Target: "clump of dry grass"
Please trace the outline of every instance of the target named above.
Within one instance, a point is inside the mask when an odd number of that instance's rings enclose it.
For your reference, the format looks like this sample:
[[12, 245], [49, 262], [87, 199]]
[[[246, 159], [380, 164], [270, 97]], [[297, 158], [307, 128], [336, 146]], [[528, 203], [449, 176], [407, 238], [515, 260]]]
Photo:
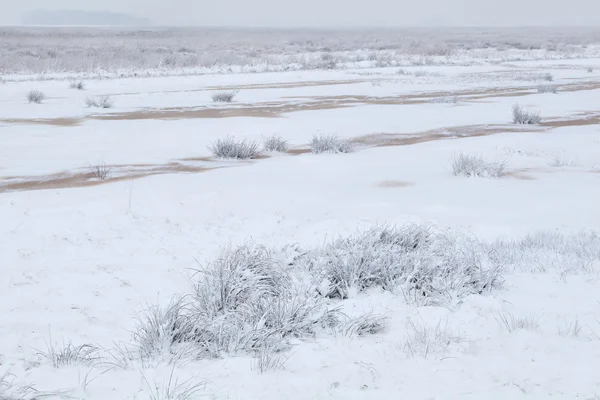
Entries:
[[114, 104], [114, 102], [111, 98], [110, 96], [102, 96], [98, 97], [87, 97], [85, 100], [85, 106], [89, 108], [101, 108], [105, 109], [112, 108]]
[[540, 114], [535, 112], [523, 109], [519, 104], [515, 104], [512, 109], [513, 119], [513, 124], [540, 124], [541, 120]]
[[220, 102], [231, 103], [234, 99], [237, 94], [237, 92], [233, 91], [224, 91], [222, 92], [218, 92], [213, 94], [212, 97], [213, 102]]
[[83, 81], [71, 81], [69, 84], [69, 88], [71, 89], [78, 90], [85, 90], [85, 85]]
[[353, 151], [353, 147], [351, 142], [347, 139], [340, 138], [340, 137], [334, 134], [329, 135], [317, 135], [313, 136], [310, 146], [311, 151], [315, 154], [330, 153], [349, 153]]
[[451, 161], [452, 171], [455, 176], [478, 177], [498, 178], [503, 176], [506, 166], [506, 161], [496, 162], [488, 161], [478, 156], [460, 153], [452, 157]]
[[112, 170], [112, 167], [111, 167], [104, 162], [104, 160], [100, 160], [95, 164], [91, 164], [90, 162], [89, 169], [93, 176], [101, 180], [104, 180], [110, 177], [110, 174]]
[[27, 99], [29, 103], [41, 104], [46, 97], [44, 93], [42, 91], [36, 90], [30, 90], [27, 94]]
[[289, 146], [288, 141], [277, 135], [272, 135], [263, 139], [263, 147], [265, 151], [270, 152], [286, 152]]
[[208, 146], [209, 151], [217, 158], [226, 159], [236, 159], [240, 160], [253, 159], [260, 155], [260, 147], [258, 142], [243, 140], [238, 142], [234, 137], [228, 136], [230, 137], [220, 138], [215, 142]]

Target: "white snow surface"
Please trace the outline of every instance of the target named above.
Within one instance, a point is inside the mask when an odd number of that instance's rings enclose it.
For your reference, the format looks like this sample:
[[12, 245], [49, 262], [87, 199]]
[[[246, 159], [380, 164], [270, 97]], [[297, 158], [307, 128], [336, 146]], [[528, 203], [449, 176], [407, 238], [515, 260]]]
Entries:
[[[0, 378], [10, 372], [5, 381], [28, 385], [55, 398], [90, 399], [182, 399], [186, 397], [152, 397], [153, 385], [168, 386], [170, 376], [188, 384], [204, 383], [196, 398], [235, 399], [600, 399], [600, 260], [591, 255], [592, 264], [584, 270], [572, 270], [558, 248], [538, 257], [527, 253], [506, 263], [502, 287], [445, 307], [419, 306], [408, 303], [402, 295], [375, 288], [334, 303], [350, 314], [371, 311], [389, 317], [385, 331], [362, 337], [343, 337], [320, 334], [313, 340], [293, 340], [284, 369], [257, 373], [251, 354], [224, 355], [221, 359], [135, 365], [132, 369], [109, 368], [104, 364], [54, 367], [41, 353], [70, 342], [112, 349], [116, 343], [130, 343], [136, 315], [148, 305], [165, 305], [175, 296], [190, 293], [192, 270], [214, 259], [222, 247], [251, 240], [275, 248], [294, 243], [305, 249], [377, 225], [425, 224], [439, 231], [467, 234], [485, 242], [517, 240], [537, 232], [569, 234], [600, 228], [600, 130], [596, 123], [577, 123], [599, 111], [600, 68], [590, 74], [576, 60], [551, 70], [551, 62], [513, 62], [514, 66], [413, 68], [438, 73], [430, 76], [400, 75], [395, 68], [349, 71], [294, 72], [101, 80], [86, 82], [86, 91], [69, 90], [67, 81], [8, 82], [0, 86]], [[398, 146], [371, 147], [358, 143], [354, 152], [346, 154], [274, 154], [252, 161], [212, 161], [207, 146], [223, 135], [255, 141], [277, 133], [295, 149], [305, 149], [314, 134], [333, 134], [350, 139], [376, 134], [430, 136], [433, 130], [446, 130], [446, 138]], [[6, 190], [7, 185], [32, 180], [51, 181], [53, 174], [83, 172], [100, 159], [113, 166], [112, 175], [125, 177], [132, 168], [145, 170], [175, 162], [192, 167], [223, 167], [199, 172], [178, 172], [105, 182], [99, 185]], [[317, 104], [326, 97], [330, 104], [270, 116], [122, 119], [85, 119], [90, 116], [180, 109], [227, 109], [276, 108], [284, 104]], [[507, 162], [506, 175], [498, 179], [452, 176], [450, 159], [459, 152]], [[540, 112], [543, 120], [580, 118], [565, 126], [524, 129], [511, 125], [511, 107], [515, 103]], [[458, 93], [458, 104], [376, 102], [378, 98], [409, 95], [434, 96], [439, 92]], [[523, 81], [520, 75], [552, 73], [558, 94], [537, 94], [537, 81]], [[111, 95], [115, 106], [107, 111], [83, 107], [86, 96]], [[414, 338], [415, 326], [434, 334], [436, 328], [461, 339], [451, 343], [444, 335], [424, 344]], [[461, 126], [501, 127], [500, 132], [476, 137], [460, 137]], [[212, 104], [211, 93], [230, 89], [239, 91], [232, 104]], [[526, 91], [471, 99], [468, 91], [483, 91], [498, 88]], [[506, 330], [502, 317], [535, 321], [528, 329]], [[27, 104], [25, 94], [35, 88], [48, 96], [42, 104]], [[411, 356], [406, 350], [406, 342], [432, 348]], [[41, 121], [55, 118], [78, 118], [72, 126]], [[330, 106], [353, 96], [361, 99], [344, 107]], [[0, 399], [16, 394], [0, 385]], [[561, 90], [577, 84], [590, 86], [585, 90]], [[550, 166], [556, 158], [570, 161], [562, 166]], [[577, 324], [582, 328], [575, 334], [564, 333]], [[600, 60], [586, 60], [587, 64], [600, 65]]]

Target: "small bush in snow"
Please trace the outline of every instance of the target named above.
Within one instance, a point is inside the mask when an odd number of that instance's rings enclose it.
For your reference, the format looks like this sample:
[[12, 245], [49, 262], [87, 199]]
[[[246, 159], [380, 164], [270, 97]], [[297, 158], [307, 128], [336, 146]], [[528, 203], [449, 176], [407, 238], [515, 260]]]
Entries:
[[46, 97], [45, 97], [44, 93], [38, 90], [32, 90], [27, 93], [27, 99], [29, 103], [32, 103], [41, 104]]
[[555, 94], [557, 93], [557, 89], [556, 86], [552, 85], [539, 85], [537, 89], [538, 93], [550, 93]]
[[237, 94], [237, 92], [233, 91], [224, 91], [222, 92], [218, 92], [213, 94], [212, 97], [213, 102], [222, 102], [231, 103], [234, 99]]
[[85, 100], [85, 106], [89, 108], [102, 108], [106, 109], [110, 108], [114, 105], [114, 101], [112, 100], [110, 96], [102, 96], [98, 97], [87, 97]]
[[355, 318], [346, 317], [348, 318], [339, 326], [338, 331], [347, 336], [364, 336], [378, 333], [384, 330], [387, 325], [388, 318], [384, 316], [372, 314], [365, 314]]
[[455, 176], [480, 177], [498, 178], [503, 176], [506, 165], [506, 162], [491, 162], [477, 156], [460, 153], [452, 157], [451, 161], [452, 171]]
[[588, 67], [590, 68], [587, 68], [587, 72], [590, 73], [590, 74], [594, 72], [594, 69], [592, 67]]
[[232, 137], [228, 137], [224, 138], [221, 138], [209, 146], [207, 147], [215, 157], [223, 159], [253, 159], [260, 155], [260, 145], [256, 142], [243, 140], [241, 141], [237, 141]]
[[93, 364], [99, 360], [98, 351], [97, 347], [90, 345], [85, 345], [75, 346], [71, 343], [68, 343], [60, 347], [56, 347], [52, 344], [49, 345], [47, 351], [37, 353], [41, 356], [49, 360], [54, 368], [58, 368], [63, 366], [82, 365], [89, 365]]
[[102, 180], [104, 180], [110, 177], [110, 174], [113, 168], [106, 164], [103, 160], [99, 160], [95, 165], [90, 164], [89, 167], [90, 172], [92, 173], [95, 178]]
[[541, 120], [540, 114], [535, 112], [523, 109], [519, 104], [515, 104], [512, 109], [513, 119], [513, 124], [540, 124]]
[[407, 301], [422, 304], [438, 304], [469, 294], [479, 293], [496, 285], [501, 271], [495, 267], [481, 268], [481, 255], [474, 250], [479, 246], [472, 242], [472, 250], [459, 249], [458, 238], [450, 237], [431, 233], [426, 227], [409, 225], [399, 229], [395, 228], [377, 228], [346, 238], [337, 239], [321, 248], [308, 253], [303, 260], [319, 284], [317, 289], [321, 295], [330, 298], [349, 298], [362, 291], [375, 286], [392, 291], [399, 290], [405, 294]]
[[414, 72], [414, 76], [417, 77], [442, 77], [445, 76], [441, 73], [437, 72], [433, 72], [421, 70], [418, 70]]
[[334, 134], [329, 135], [318, 135], [313, 136], [310, 146], [311, 151], [315, 154], [328, 153], [348, 153], [353, 151], [353, 147], [351, 143], [348, 139], [344, 139]]
[[438, 97], [430, 100], [431, 103], [436, 103], [451, 104], [455, 104], [458, 102], [458, 98], [455, 96], [446, 96], [442, 97]]
[[563, 324], [557, 328], [558, 334], [563, 337], [579, 337], [581, 333], [583, 326], [580, 324], [578, 319], [572, 321], [567, 321], [565, 320]]
[[85, 89], [85, 85], [83, 81], [71, 81], [69, 84], [69, 88], [72, 89], [79, 90], [83, 90]]
[[288, 141], [277, 135], [273, 135], [263, 139], [263, 147], [265, 151], [270, 152], [286, 152], [288, 148]]

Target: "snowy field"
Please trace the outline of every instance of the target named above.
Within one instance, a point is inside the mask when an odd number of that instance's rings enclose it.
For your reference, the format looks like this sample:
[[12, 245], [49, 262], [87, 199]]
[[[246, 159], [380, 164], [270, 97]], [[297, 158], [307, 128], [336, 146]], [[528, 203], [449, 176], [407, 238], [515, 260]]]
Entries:
[[[400, 63], [417, 55], [398, 52], [389, 64], [338, 62], [331, 68], [266, 68], [252, 72], [246, 67], [228, 70], [146, 69], [147, 74], [121, 74], [107, 67], [100, 72], [61, 66], [42, 74], [42, 63], [17, 70], [0, 69], [0, 244], [0, 399], [137, 399], [142, 400], [253, 399], [600, 399], [600, 126], [600, 48], [578, 36], [563, 41], [558, 34], [544, 42], [565, 43], [571, 50], [475, 49], [448, 52], [444, 62]], [[249, 159], [222, 159], [212, 154], [225, 142], [245, 144]], [[513, 105], [519, 104], [534, 124], [515, 124]], [[521, 58], [486, 58], [500, 52], [519, 54]], [[263, 144], [270, 138], [280, 151], [264, 151]], [[330, 52], [365, 52], [341, 47]]]

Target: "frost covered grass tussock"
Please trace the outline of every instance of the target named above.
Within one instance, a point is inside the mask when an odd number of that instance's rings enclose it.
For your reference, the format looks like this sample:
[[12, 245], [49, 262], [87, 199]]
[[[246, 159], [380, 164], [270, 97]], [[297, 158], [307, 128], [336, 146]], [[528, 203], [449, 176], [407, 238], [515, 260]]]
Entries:
[[349, 153], [353, 151], [353, 147], [351, 142], [347, 139], [340, 138], [340, 137], [334, 134], [328, 135], [314, 135], [310, 143], [310, 148], [313, 154], [332, 153]]
[[513, 121], [514, 124], [538, 124], [541, 122], [541, 118], [539, 112], [535, 112], [528, 110], [523, 109], [519, 104], [515, 104], [512, 109]]
[[86, 107], [91, 108], [99, 108], [108, 109], [113, 107], [114, 103], [114, 102], [110, 96], [101, 96], [97, 97], [88, 97], [86, 98], [84, 103]]
[[564, 277], [570, 274], [589, 273], [597, 273], [600, 269], [600, 234], [595, 231], [581, 231], [576, 233], [542, 232], [528, 235], [519, 240], [499, 240], [488, 245], [491, 257], [502, 263], [507, 270], [525, 272], [543, 272], [557, 269]]
[[138, 319], [139, 323], [134, 338], [138, 355], [144, 359], [177, 360], [183, 357], [212, 358], [229, 354], [246, 353], [255, 354], [266, 369], [280, 365], [263, 357], [278, 357], [278, 353], [285, 350], [292, 338], [313, 338], [319, 333], [350, 336], [360, 336], [378, 333], [386, 328], [387, 317], [375, 314], [367, 314], [351, 317], [339, 310], [339, 301], [374, 287], [400, 294], [412, 304], [425, 305], [451, 304], [465, 296], [489, 291], [501, 284], [501, 267], [489, 262], [479, 243], [458, 236], [433, 233], [426, 227], [409, 225], [401, 228], [379, 227], [345, 238], [340, 238], [317, 248], [304, 250], [294, 245], [275, 250], [251, 242], [240, 246], [224, 248], [217, 259], [199, 268], [193, 276], [191, 293], [176, 299], [166, 307], [150, 307]]
[[288, 141], [284, 139], [278, 135], [272, 135], [263, 139], [263, 147], [265, 151], [270, 152], [287, 152], [289, 145]]
[[46, 98], [45, 94], [41, 91], [37, 90], [30, 90], [27, 94], [27, 99], [29, 103], [41, 104], [45, 99]]
[[538, 85], [537, 91], [539, 92], [537, 93], [549, 93], [556, 94], [557, 92], [557, 87], [553, 85], [544, 84], [542, 85]]
[[218, 102], [216, 103], [222, 102], [227, 103], [231, 103], [234, 99], [237, 94], [237, 92], [233, 91], [225, 91], [221, 92], [213, 93], [212, 98], [213, 102]]
[[69, 87], [70, 89], [79, 90], [85, 90], [85, 83], [82, 81], [70, 81], [69, 83]]
[[439, 97], [431, 99], [430, 102], [436, 104], [456, 104], [458, 101], [458, 97], [454, 96], [441, 96], [443, 97]]
[[493, 161], [488, 161], [478, 156], [460, 153], [451, 157], [451, 163], [452, 171], [455, 176], [499, 178], [503, 176], [506, 166], [506, 162], [504, 161], [499, 162]]
[[242, 140], [240, 141], [231, 136], [219, 139], [208, 147], [209, 151], [217, 158], [226, 159], [238, 159], [242, 160], [249, 159], [254, 159], [260, 155], [260, 146], [258, 142]]

